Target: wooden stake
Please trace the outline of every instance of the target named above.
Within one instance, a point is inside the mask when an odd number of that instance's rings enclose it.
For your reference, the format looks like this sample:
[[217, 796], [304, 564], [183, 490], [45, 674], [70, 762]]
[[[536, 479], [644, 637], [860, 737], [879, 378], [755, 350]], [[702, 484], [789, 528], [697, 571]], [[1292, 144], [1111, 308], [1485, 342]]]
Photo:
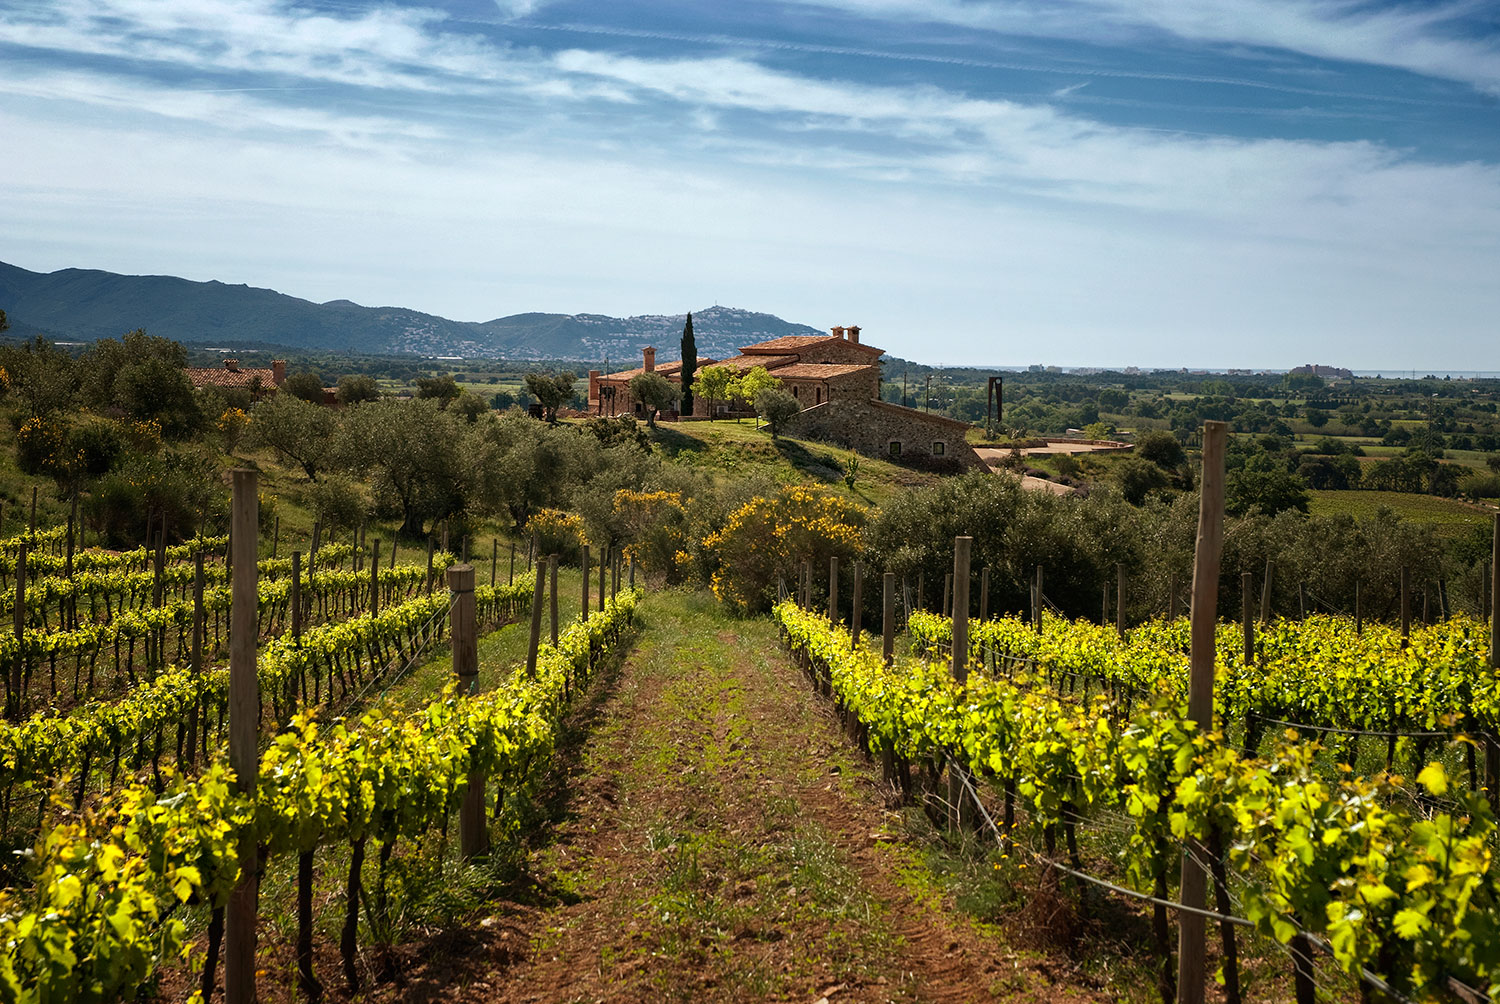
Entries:
[[[235, 775], [235, 790], [253, 801], [258, 778], [259, 693], [256, 662], [257, 632], [257, 472], [238, 468], [232, 472], [232, 504], [233, 570], [230, 639], [229, 724], [229, 764]], [[256, 928], [258, 909], [258, 854], [253, 828], [246, 828], [239, 847], [241, 876], [226, 905], [225, 958], [225, 1004], [253, 1004], [256, 1000]]]
[[940, 613], [944, 617], [952, 617], [953, 608], [952, 604], [953, 580], [953, 573], [946, 572], [944, 578], [944, 583]]
[[979, 618], [982, 623], [989, 620], [989, 601], [990, 569], [987, 565], [981, 572]]
[[839, 620], [838, 585], [839, 559], [836, 555], [830, 557], [829, 576], [828, 617], [831, 624], [837, 624]]
[[1116, 609], [1115, 624], [1119, 637], [1124, 638], [1125, 634], [1125, 565], [1121, 563], [1116, 563]]
[[[1210, 421], [1204, 423], [1199, 526], [1196, 540], [1191, 613], [1191, 644], [1188, 716], [1202, 734], [1213, 729], [1213, 704], [1216, 610], [1223, 532], [1226, 423]], [[1205, 992], [1206, 963], [1205, 952], [1206, 918], [1201, 914], [1179, 912], [1178, 1004], [1203, 1004]], [[1199, 910], [1205, 908], [1207, 875], [1192, 855], [1207, 860], [1207, 852], [1200, 842], [1194, 840], [1184, 852], [1181, 868], [1180, 903]]]
[[852, 648], [857, 649], [859, 644], [861, 630], [862, 608], [862, 562], [856, 561], [853, 567], [851, 621], [851, 628]]
[[1409, 568], [1402, 566], [1400, 573], [1400, 606], [1402, 647], [1406, 648], [1409, 643], [1410, 623], [1410, 605]]
[[291, 628], [294, 644], [300, 647], [303, 617], [303, 603], [301, 591], [302, 587], [301, 578], [302, 552], [295, 549], [292, 553], [292, 574], [290, 588]]
[[1243, 665], [1248, 668], [1253, 665], [1255, 661], [1254, 639], [1255, 635], [1253, 602], [1252, 598], [1253, 588], [1253, 574], [1249, 572], [1242, 572], [1242, 619], [1243, 641]]
[[1036, 565], [1035, 576], [1035, 628], [1040, 632], [1043, 627], [1044, 608], [1045, 602], [1043, 565]]
[[[459, 694], [471, 696], [477, 692], [478, 670], [476, 604], [474, 592], [475, 572], [471, 564], [462, 563], [449, 567], [447, 574], [448, 584], [452, 597], [450, 620], [450, 640], [453, 671], [459, 682]], [[485, 801], [486, 775], [482, 770], [470, 770], [460, 812], [460, 849], [464, 858], [472, 858], [486, 851], [488, 834], [485, 823]]]
[[[195, 764], [199, 718], [203, 713], [202, 704], [201, 681], [203, 670], [203, 651], [205, 631], [205, 616], [203, 599], [205, 583], [204, 556], [202, 550], [194, 550], [194, 612], [193, 616], [190, 671], [192, 675], [194, 696], [187, 722], [186, 757], [189, 768]], [[292, 590], [295, 596], [295, 578]]]
[[377, 537], [372, 543], [370, 574], [370, 596], [369, 607], [371, 618], [379, 614], [381, 601], [380, 592], [380, 542]]
[[954, 679], [961, 684], [965, 683], [968, 675], [968, 633], [970, 565], [973, 538], [968, 536], [957, 536], [954, 541], [953, 569], [949, 576], [952, 584], [950, 671]]
[[1262, 587], [1260, 618], [1261, 624], [1270, 624], [1274, 573], [1275, 568], [1273, 560], [1268, 558], [1266, 564], [1265, 574]]
[[883, 619], [882, 623], [883, 641], [883, 657], [888, 666], [893, 662], [896, 607], [895, 573], [887, 571], [883, 575]]
[[[548, 558], [546, 563], [547, 573], [550, 577], [550, 636], [553, 649], [557, 647], [559, 638], [558, 587], [558, 578], [559, 555], [553, 554]], [[543, 576], [543, 570], [539, 563], [537, 573], [539, 578]]]
[[434, 548], [434, 540], [430, 535], [427, 542], [426, 572], [425, 581], [425, 592], [430, 596], [433, 586]]
[[22, 719], [25, 653], [24, 637], [26, 614], [27, 561], [29, 549], [29, 538], [22, 538], [17, 552], [15, 595], [13, 603], [13, 625], [17, 646], [11, 668], [10, 683], [7, 696], [8, 700], [7, 716], [13, 723], [19, 723]]
[[514, 585], [514, 578], [516, 551], [516, 545], [514, 541], [510, 541], [510, 548], [509, 569], [508, 578], [508, 584]]
[[589, 586], [590, 552], [589, 545], [583, 544], [581, 548], [581, 579], [582, 583], [581, 606], [581, 619], [586, 624], [589, 618]]
[[598, 602], [598, 609], [602, 613], [605, 607], [608, 568], [611, 561], [611, 549], [607, 547], [601, 551], [599, 563]]
[[1178, 600], [1178, 582], [1176, 573], [1174, 570], [1169, 576], [1168, 609], [1168, 621], [1175, 621], [1178, 612], [1177, 608]]
[[532, 679], [536, 678], [536, 669], [540, 639], [541, 624], [545, 594], [546, 577], [538, 566], [535, 576], [531, 615], [526, 667], [527, 678]]
[[492, 538], [492, 563], [490, 581], [490, 585], [492, 588], [496, 585], [498, 564], [498, 538]]
[[280, 517], [278, 513], [275, 518], [274, 522], [273, 539], [273, 545], [271, 557], [276, 559], [279, 546], [279, 529]]

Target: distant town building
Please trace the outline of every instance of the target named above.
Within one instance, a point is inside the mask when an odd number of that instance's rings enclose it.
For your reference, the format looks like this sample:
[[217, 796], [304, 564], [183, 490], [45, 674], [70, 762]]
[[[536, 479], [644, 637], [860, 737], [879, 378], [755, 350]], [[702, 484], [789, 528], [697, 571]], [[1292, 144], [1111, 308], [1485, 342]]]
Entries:
[[286, 379], [286, 361], [274, 360], [269, 368], [259, 367], [241, 367], [238, 359], [224, 359], [222, 367], [188, 367], [186, 372], [195, 389], [211, 387], [248, 390], [257, 396], [273, 392], [284, 384]]
[[[760, 365], [802, 404], [803, 410], [788, 426], [787, 432], [834, 442], [865, 454], [897, 460], [927, 457], [942, 458], [964, 468], [979, 467], [983, 463], [965, 439], [969, 424], [880, 401], [880, 360], [884, 350], [860, 342], [860, 326], [834, 326], [830, 335], [785, 336], [741, 347], [739, 355], [723, 360], [699, 357], [698, 372], [711, 365], [728, 366], [742, 373]], [[646, 347], [641, 367], [610, 373], [589, 371], [589, 410], [601, 415], [644, 414], [640, 406], [630, 400], [629, 381], [640, 373], [653, 372], [675, 382], [681, 382], [681, 361], [656, 364], [655, 347]], [[710, 402], [700, 393], [694, 393], [693, 418], [710, 418], [710, 407], [720, 414], [732, 413], [728, 402]]]
[[1306, 364], [1290, 370], [1289, 375], [1314, 375], [1322, 378], [1341, 379], [1353, 379], [1353, 372], [1346, 368], [1313, 364]]

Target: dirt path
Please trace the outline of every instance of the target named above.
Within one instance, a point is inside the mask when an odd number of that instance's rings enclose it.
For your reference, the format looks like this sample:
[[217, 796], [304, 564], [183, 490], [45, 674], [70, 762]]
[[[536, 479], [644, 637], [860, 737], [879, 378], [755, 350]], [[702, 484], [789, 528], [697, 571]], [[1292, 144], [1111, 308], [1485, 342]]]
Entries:
[[965, 921], [914, 875], [912, 854], [899, 843], [900, 817], [886, 810], [878, 776], [842, 736], [832, 714], [778, 650], [773, 627], [765, 620], [725, 623], [706, 598], [671, 595], [647, 603], [639, 645], [616, 675], [603, 681], [581, 744], [561, 752], [555, 821], [531, 857], [532, 905], [507, 901], [474, 933], [414, 962], [391, 997], [542, 1004], [579, 1001], [736, 1001], [921, 1002], [1086, 1000], [1074, 987], [1052, 985], [1046, 963], [1009, 950]]

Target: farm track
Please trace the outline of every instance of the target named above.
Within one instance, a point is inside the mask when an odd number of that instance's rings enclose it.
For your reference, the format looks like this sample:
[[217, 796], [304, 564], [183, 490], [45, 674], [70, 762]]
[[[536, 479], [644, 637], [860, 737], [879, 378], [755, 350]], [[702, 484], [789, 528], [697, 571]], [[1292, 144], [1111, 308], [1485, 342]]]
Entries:
[[528, 849], [525, 878], [464, 933], [401, 949], [395, 979], [363, 998], [394, 1001], [454, 1000], [467, 1002], [802, 1001], [856, 1002], [1071, 1001], [1113, 999], [1068, 983], [1065, 963], [1017, 951], [970, 923], [913, 874], [922, 867], [899, 837], [901, 817], [887, 811], [878, 776], [841, 735], [836, 719], [779, 651], [769, 620], [725, 622], [708, 597], [658, 593], [643, 609], [639, 646], [576, 711], [545, 788], [552, 796]]

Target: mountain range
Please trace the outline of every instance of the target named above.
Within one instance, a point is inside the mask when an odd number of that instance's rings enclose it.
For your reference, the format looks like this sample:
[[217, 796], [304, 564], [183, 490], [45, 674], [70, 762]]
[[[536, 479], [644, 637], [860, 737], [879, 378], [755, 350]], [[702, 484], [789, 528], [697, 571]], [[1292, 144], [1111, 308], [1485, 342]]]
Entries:
[[[619, 360], [625, 365], [647, 345], [659, 345], [666, 357], [675, 357], [686, 315], [643, 315], [621, 318], [595, 314], [518, 313], [482, 322], [463, 322], [400, 307], [367, 307], [345, 300], [316, 303], [267, 289], [166, 276], [133, 276], [75, 267], [42, 274], [0, 262], [0, 308], [8, 315], [13, 335], [43, 334], [56, 340], [94, 341], [138, 328], [185, 343], [233, 348], [253, 342], [306, 350], [516, 359]], [[698, 353], [718, 358], [733, 355], [741, 345], [781, 336], [823, 333], [818, 329], [767, 314], [716, 305], [692, 312]]]

